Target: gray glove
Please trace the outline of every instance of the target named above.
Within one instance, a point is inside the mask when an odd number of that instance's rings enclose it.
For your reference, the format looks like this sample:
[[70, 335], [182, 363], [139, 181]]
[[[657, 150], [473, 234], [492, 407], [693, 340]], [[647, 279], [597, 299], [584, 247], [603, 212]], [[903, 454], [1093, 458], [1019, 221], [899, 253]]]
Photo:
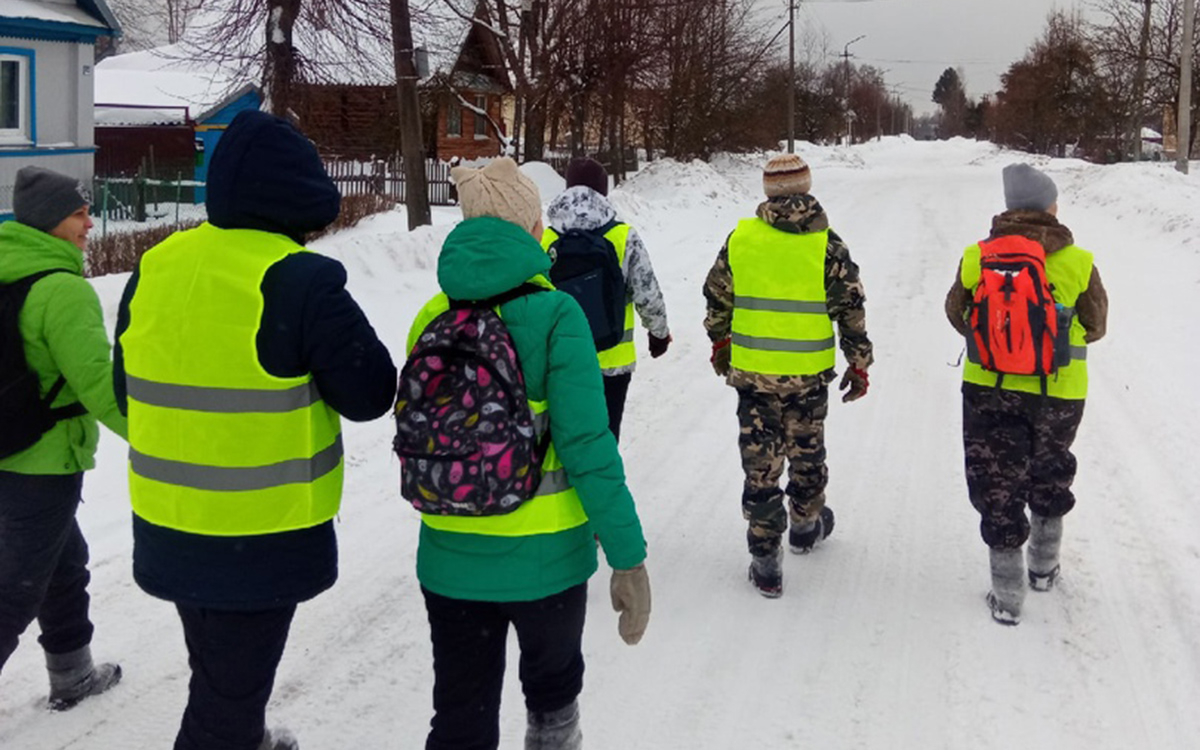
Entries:
[[610, 586], [610, 593], [614, 610], [620, 613], [618, 628], [621, 638], [629, 645], [636, 645], [641, 639], [647, 627], [651, 610], [651, 596], [648, 574], [644, 564], [640, 564], [633, 568], [613, 571]]

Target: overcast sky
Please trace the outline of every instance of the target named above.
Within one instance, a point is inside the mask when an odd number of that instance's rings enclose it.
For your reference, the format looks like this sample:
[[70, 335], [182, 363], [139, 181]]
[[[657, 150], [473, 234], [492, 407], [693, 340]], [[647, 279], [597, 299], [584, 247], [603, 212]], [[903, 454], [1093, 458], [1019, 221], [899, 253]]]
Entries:
[[[962, 68], [968, 95], [973, 99], [1000, 89], [1000, 74], [1021, 57], [1044, 30], [1047, 15], [1054, 9], [1080, 9], [1087, 17], [1087, 0], [800, 0], [797, 13], [798, 55], [803, 27], [826, 31], [830, 50], [837, 60], [847, 42], [861, 35], [867, 36], [849, 47], [854, 63], [869, 64], [886, 71], [885, 78], [918, 114], [936, 109], [931, 100], [933, 86], [946, 67]], [[780, 27], [786, 21], [788, 0], [758, 0], [760, 10]], [[776, 43], [786, 57], [787, 38], [785, 33]]]

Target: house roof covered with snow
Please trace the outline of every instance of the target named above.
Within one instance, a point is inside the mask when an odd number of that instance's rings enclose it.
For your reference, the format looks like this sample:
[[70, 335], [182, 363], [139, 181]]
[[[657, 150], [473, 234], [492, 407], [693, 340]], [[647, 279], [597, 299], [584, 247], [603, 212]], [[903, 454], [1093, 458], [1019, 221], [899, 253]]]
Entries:
[[203, 121], [208, 115], [254, 87], [237, 76], [236, 71], [215, 63], [204, 63], [188, 57], [186, 51], [177, 44], [156, 49], [114, 56], [101, 61], [95, 68], [95, 125], [136, 125], [184, 123], [188, 120]]
[[20, 21], [35, 24], [50, 24], [89, 28], [106, 33], [110, 31], [119, 31], [120, 27], [115, 16], [103, 0], [0, 0], [0, 19]]

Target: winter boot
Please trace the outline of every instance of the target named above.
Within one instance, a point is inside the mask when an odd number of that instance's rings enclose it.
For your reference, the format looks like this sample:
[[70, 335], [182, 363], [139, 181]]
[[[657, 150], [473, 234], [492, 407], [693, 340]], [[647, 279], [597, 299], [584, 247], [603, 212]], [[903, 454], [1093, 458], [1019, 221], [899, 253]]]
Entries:
[[580, 750], [582, 746], [582, 733], [580, 727], [580, 715], [578, 702], [574, 700], [571, 704], [558, 710], [546, 712], [527, 712], [527, 731], [525, 741], [525, 750]]
[[105, 692], [120, 681], [122, 674], [120, 666], [115, 664], [94, 665], [89, 646], [84, 646], [79, 649], [65, 654], [45, 654], [50, 683], [49, 708], [55, 711], [64, 711], [73, 707], [85, 698]]
[[816, 520], [804, 527], [798, 528], [793, 525], [789, 531], [789, 550], [796, 554], [806, 554], [811, 551], [818, 541], [825, 539], [830, 535], [834, 527], [834, 513], [828, 506], [823, 506]]
[[1027, 552], [1028, 570], [1028, 577], [1030, 588], [1036, 591], [1049, 591], [1053, 586], [1060, 572], [1059, 553], [1062, 535], [1063, 520], [1061, 516], [1052, 518], [1031, 514], [1030, 524], [1031, 528]]
[[778, 549], [765, 555], [753, 555], [749, 570], [749, 579], [763, 596], [769, 598], [779, 598], [782, 593], [782, 574], [781, 565], [782, 549]]
[[273, 729], [265, 729], [263, 739], [258, 750], [299, 750], [299, 746], [298, 742], [292, 733], [284, 727], [277, 727]]
[[1005, 625], [1016, 625], [1020, 622], [1022, 606], [1025, 594], [1025, 568], [1022, 549], [990, 549], [990, 559], [992, 587], [986, 598], [994, 621]]

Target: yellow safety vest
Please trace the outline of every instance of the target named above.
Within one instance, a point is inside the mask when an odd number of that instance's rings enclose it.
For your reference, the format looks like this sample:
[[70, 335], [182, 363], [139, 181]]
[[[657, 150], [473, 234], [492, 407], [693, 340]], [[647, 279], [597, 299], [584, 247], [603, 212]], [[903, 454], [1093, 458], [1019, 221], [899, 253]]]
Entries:
[[[542, 477], [534, 497], [510, 513], [478, 517], [421, 514], [423, 523], [431, 529], [457, 533], [509, 537], [518, 537], [556, 533], [583, 525], [588, 520], [580, 500], [555, 449], [552, 436], [542, 466]], [[407, 350], [410, 354], [421, 333], [434, 318], [450, 309], [449, 298], [443, 293], [439, 293], [422, 308], [413, 324], [408, 339]], [[533, 412], [536, 432], [539, 438], [549, 429], [548, 402], [529, 400], [529, 406]], [[531, 282], [552, 290], [552, 285], [542, 277], [535, 277]]]
[[[624, 334], [620, 342], [612, 347], [598, 352], [598, 360], [602, 371], [635, 364], [637, 358], [636, 347], [634, 343], [635, 321], [633, 302], [629, 300], [625, 305], [624, 324]], [[612, 243], [616, 252], [618, 263], [624, 271], [628, 236], [630, 228], [627, 224], [618, 223], [603, 235]], [[541, 241], [544, 249], [548, 249], [560, 236], [554, 229], [546, 228]]]
[[[1086, 398], [1088, 386], [1086, 331], [1074, 311], [1078, 297], [1087, 289], [1093, 265], [1093, 254], [1074, 245], [1046, 254], [1046, 273], [1055, 302], [1071, 313], [1070, 338], [1071, 362], [1045, 378], [1046, 395], [1066, 400], [1082, 400]], [[998, 374], [982, 368], [972, 335], [967, 337], [968, 356], [963, 371], [964, 382], [993, 387], [997, 384]], [[977, 243], [964, 250], [960, 276], [963, 286], [973, 294], [981, 279], [981, 248]], [[1001, 389], [1037, 394], [1042, 394], [1042, 376], [1005, 374], [1000, 383]]]
[[745, 372], [784, 376], [814, 375], [834, 367], [836, 360], [833, 326], [827, 311], [825, 281], [825, 261], [827, 253], [828, 230], [797, 235], [776, 229], [761, 219], [742, 219], [728, 241], [728, 255], [733, 281], [734, 302], [732, 319], [731, 366]]
[[333, 518], [339, 508], [343, 482], [343, 455], [339, 416], [322, 400], [310, 374], [285, 379], [268, 374], [258, 361], [256, 339], [264, 305], [260, 285], [268, 269], [282, 258], [305, 249], [282, 235], [239, 229], [225, 230], [207, 224], [175, 234], [146, 253], [140, 262], [138, 284], [129, 306], [131, 323], [120, 339], [124, 354], [129, 420], [129, 485], [134, 513], [148, 522], [176, 530], [212, 536], [258, 535], [312, 527]]

